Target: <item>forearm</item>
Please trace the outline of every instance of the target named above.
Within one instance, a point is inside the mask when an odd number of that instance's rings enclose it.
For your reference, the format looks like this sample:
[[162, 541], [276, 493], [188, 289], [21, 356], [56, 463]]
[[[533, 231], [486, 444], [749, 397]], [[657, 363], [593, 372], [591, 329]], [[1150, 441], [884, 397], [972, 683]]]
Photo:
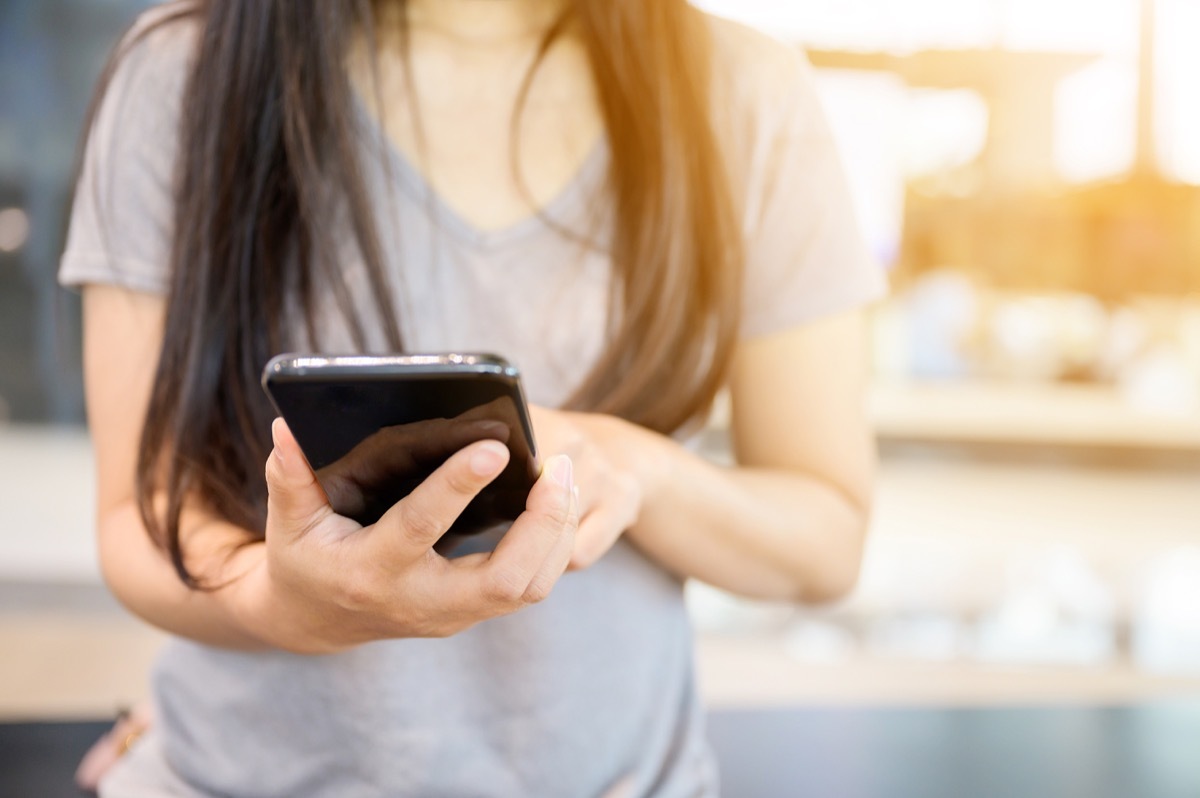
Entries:
[[190, 563], [210, 589], [193, 589], [182, 582], [166, 554], [151, 540], [133, 502], [127, 502], [105, 513], [99, 527], [99, 551], [102, 573], [111, 591], [129, 610], [151, 624], [170, 633], [219, 647], [248, 650], [265, 648], [268, 644], [255, 632], [249, 614], [254, 611], [247, 595], [249, 577], [262, 567], [262, 544], [236, 546], [247, 538], [248, 532], [228, 524], [205, 524], [203, 538], [196, 541], [203, 550], [189, 555]]
[[666, 438], [657, 436], [645, 444], [655, 450], [641, 461], [651, 472], [645, 478], [649, 486], [637, 524], [626, 533], [633, 543], [667, 569], [683, 577], [693, 577], [723, 589], [755, 598], [820, 601], [841, 597], [853, 586], [859, 571], [868, 513], [828, 483], [794, 471], [716, 466]]

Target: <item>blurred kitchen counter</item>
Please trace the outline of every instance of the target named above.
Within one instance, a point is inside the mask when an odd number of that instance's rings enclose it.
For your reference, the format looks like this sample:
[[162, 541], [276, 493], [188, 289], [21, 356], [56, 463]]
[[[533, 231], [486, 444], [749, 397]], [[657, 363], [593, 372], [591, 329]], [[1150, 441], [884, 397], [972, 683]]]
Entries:
[[906, 706], [953, 707], [1078, 705], [1113, 706], [1167, 698], [1200, 697], [1200, 675], [1149, 675], [1124, 659], [1102, 665], [1085, 667], [984, 664], [965, 660], [923, 661], [910, 658], [886, 658], [857, 654], [824, 662], [797, 658], [785, 637], [774, 635], [740, 635], [709, 633], [698, 636], [697, 655], [701, 691], [708, 706], [742, 708], [784, 706]]
[[1110, 386], [1079, 384], [1015, 383], [972, 381], [878, 381], [872, 388], [870, 411], [875, 429], [881, 440], [934, 443], [1055, 446], [1194, 453], [1200, 456], [1200, 410], [1167, 397], [1135, 399]]

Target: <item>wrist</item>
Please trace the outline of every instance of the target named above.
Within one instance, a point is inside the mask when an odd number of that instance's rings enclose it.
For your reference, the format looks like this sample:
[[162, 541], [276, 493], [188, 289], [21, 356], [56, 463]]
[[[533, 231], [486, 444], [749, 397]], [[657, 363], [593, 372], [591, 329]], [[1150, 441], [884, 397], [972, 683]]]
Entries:
[[312, 630], [306, 613], [287, 598], [277, 581], [272, 578], [264, 544], [257, 543], [245, 548], [254, 559], [247, 570], [233, 583], [230, 609], [235, 622], [258, 646], [286, 651], [297, 654], [321, 654], [334, 653], [342, 648], [321, 639]]
[[616, 428], [611, 435], [606, 436], [610, 457], [633, 475], [641, 490], [643, 505], [654, 502], [665, 490], [677, 446], [673, 440], [659, 433], [620, 418], [613, 418]]
[[270, 616], [269, 584], [266, 565], [265, 544], [254, 543], [240, 550], [237, 556], [245, 561], [241, 574], [230, 581], [224, 590], [226, 597], [226, 609], [231, 621], [250, 641], [264, 648], [280, 648], [279, 643], [268, 633], [273, 625]]

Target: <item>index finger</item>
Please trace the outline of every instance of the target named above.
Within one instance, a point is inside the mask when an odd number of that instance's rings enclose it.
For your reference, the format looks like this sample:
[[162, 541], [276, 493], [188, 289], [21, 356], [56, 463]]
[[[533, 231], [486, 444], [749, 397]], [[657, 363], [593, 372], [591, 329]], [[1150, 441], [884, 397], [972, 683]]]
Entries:
[[504, 470], [510, 456], [507, 446], [497, 441], [489, 439], [474, 443], [458, 451], [415, 488], [410, 494], [391, 507], [370, 530], [381, 556], [410, 559], [425, 555], [447, 531], [475, 496]]

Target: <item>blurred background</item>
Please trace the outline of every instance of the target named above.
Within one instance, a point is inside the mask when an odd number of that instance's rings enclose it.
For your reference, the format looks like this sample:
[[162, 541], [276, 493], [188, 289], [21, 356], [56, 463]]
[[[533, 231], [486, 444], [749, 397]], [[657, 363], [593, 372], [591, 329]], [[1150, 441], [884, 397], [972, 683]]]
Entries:
[[[688, 589], [698, 628], [702, 689], [714, 706], [845, 704], [970, 705], [1080, 702], [1108, 704], [1200, 692], [1200, 96], [1200, 0], [704, 0], [698, 4], [804, 47], [814, 63], [871, 246], [892, 275], [894, 295], [872, 312], [875, 373], [870, 410], [883, 450], [876, 518], [860, 589], [845, 603], [816, 609], [741, 601], [698, 585]], [[82, 414], [77, 298], [54, 285], [80, 123], [98, 70], [119, 33], [145, 3], [134, 0], [5, 0], [0, 5], [0, 717], [101, 717], [141, 695], [158, 636], [122, 614], [100, 587], [91, 537], [92, 465]], [[707, 438], [711, 457], [726, 457], [720, 409]]]

